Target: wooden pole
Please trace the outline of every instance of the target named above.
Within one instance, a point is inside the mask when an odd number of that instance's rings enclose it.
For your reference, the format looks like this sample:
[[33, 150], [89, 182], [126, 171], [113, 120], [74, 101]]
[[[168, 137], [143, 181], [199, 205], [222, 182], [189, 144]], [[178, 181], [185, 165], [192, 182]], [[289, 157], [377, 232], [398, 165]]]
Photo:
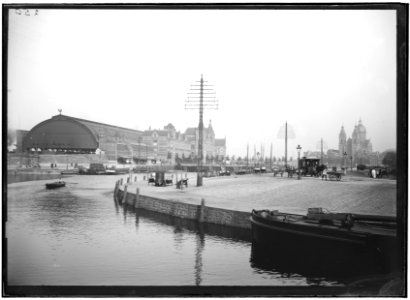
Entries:
[[199, 124], [198, 128], [199, 132], [198, 149], [198, 158], [197, 169], [198, 167], [197, 174], [197, 186], [202, 186], [202, 174], [203, 154], [203, 78], [201, 74], [200, 87], [200, 98], [199, 119]]
[[205, 211], [205, 201], [203, 197], [201, 200], [200, 210], [199, 211], [198, 221], [201, 223], [205, 222], [204, 221], [205, 215], [204, 217]]
[[137, 208], [139, 207], [139, 188], [136, 189], [136, 194], [135, 199], [133, 205], [136, 209]]

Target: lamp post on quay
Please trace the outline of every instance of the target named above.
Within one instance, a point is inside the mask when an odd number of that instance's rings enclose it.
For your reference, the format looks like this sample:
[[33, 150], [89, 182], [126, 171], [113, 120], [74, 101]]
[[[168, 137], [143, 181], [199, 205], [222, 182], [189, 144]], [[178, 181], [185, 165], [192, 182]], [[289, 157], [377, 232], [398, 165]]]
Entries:
[[256, 167], [259, 168], [259, 175], [261, 172], [260, 167], [260, 163], [259, 158], [260, 154], [261, 153], [257, 152], [257, 160]]
[[299, 180], [301, 179], [300, 168], [300, 153], [302, 148], [299, 144], [296, 149], [297, 149], [298, 155], [298, 175], [297, 179]]
[[343, 153], [344, 159], [344, 174], [345, 176], [347, 171], [346, 168], [346, 162], [347, 152], [345, 152]]

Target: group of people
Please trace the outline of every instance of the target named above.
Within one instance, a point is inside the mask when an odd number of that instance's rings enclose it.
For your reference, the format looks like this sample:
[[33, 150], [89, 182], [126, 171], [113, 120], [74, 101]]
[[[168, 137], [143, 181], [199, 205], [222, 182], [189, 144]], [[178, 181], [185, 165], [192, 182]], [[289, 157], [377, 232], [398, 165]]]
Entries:
[[381, 178], [384, 176], [382, 175], [387, 175], [385, 170], [384, 172], [384, 170], [380, 168], [378, 169], [373, 168], [369, 170], [369, 177], [374, 178]]

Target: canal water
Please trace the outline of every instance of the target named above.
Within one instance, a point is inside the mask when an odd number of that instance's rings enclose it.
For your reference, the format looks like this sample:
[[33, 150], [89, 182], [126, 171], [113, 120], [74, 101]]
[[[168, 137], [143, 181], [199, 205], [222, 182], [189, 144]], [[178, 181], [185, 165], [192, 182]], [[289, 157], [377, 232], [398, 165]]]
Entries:
[[[335, 273], [333, 268], [315, 270], [314, 266], [303, 259], [303, 249], [298, 254], [296, 260], [286, 257], [286, 253], [277, 254], [274, 260], [269, 259], [269, 254], [259, 254], [252, 246], [250, 233], [245, 230], [213, 225], [198, 226], [197, 222], [189, 221], [143, 210], [135, 210], [120, 205], [113, 200], [114, 183], [120, 177], [112, 176], [74, 176], [65, 179], [67, 183], [66, 187], [54, 190], [46, 190], [44, 184], [53, 180], [40, 180], [8, 184], [6, 233], [7, 239], [7, 280], [9, 285], [63, 285], [155, 286], [219, 286], [338, 286], [347, 284], [353, 277], [366, 274], [366, 270], [360, 267], [360, 274]], [[283, 263], [287, 260], [295, 263]]]

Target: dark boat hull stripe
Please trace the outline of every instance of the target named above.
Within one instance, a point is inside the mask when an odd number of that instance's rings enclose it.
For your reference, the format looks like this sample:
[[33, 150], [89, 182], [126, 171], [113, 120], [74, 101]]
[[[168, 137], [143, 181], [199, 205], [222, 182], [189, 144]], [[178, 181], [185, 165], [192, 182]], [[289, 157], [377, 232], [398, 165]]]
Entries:
[[[256, 220], [252, 217], [251, 216], [251, 221], [252, 225], [260, 226], [269, 230], [285, 232], [298, 235], [309, 236], [317, 238], [343, 242], [348, 242], [354, 244], [366, 245], [366, 242], [362, 240], [358, 240], [346, 238], [335, 236], [331, 236], [326, 234], [322, 234], [310, 232], [294, 230], [272, 225], [265, 224]], [[367, 237], [365, 236], [358, 236], [356, 237], [364, 239]]]

